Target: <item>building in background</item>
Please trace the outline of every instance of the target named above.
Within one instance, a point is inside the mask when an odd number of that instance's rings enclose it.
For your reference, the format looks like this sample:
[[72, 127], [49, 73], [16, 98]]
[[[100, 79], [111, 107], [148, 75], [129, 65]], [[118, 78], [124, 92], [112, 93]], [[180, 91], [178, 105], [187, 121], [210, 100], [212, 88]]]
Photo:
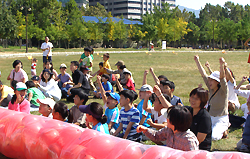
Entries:
[[97, 4], [97, 2], [104, 6], [107, 11], [107, 12], [111, 12], [112, 16], [114, 16], [114, 17], [123, 15], [125, 17], [123, 18], [129, 19], [131, 18], [135, 20], [136, 19], [141, 19], [141, 15], [146, 14], [147, 10], [148, 12], [153, 11], [154, 5], [160, 6], [161, 8], [162, 3], [166, 3], [166, 2], [172, 5], [171, 8], [174, 8], [175, 6], [175, 0], [89, 0], [89, 6], [93, 6]]
[[[87, 4], [88, 4], [89, 0], [75, 0], [78, 5], [79, 8], [82, 7], [86, 8]], [[60, 0], [58, 1], [62, 2], [62, 6], [65, 7], [65, 3], [66, 3], [70, 0]]]

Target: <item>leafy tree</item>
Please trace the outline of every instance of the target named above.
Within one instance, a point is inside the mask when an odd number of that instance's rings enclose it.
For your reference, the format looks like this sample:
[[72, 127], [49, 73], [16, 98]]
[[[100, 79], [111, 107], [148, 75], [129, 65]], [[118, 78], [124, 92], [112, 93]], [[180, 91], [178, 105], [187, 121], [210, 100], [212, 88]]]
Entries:
[[107, 11], [106, 10], [103, 5], [102, 5], [99, 3], [97, 3], [96, 6], [92, 6], [85, 8], [87, 9], [82, 8], [83, 15], [88, 16], [92, 16], [103, 17], [107, 17], [108, 15]]
[[168, 20], [163, 18], [161, 19], [157, 22], [156, 28], [157, 30], [157, 37], [162, 40], [165, 40], [166, 39], [166, 35], [167, 35], [169, 31], [169, 27]]
[[188, 42], [189, 44], [191, 43], [193, 47], [193, 49], [199, 40], [200, 36], [200, 28], [198, 26], [191, 22], [189, 22], [187, 26], [187, 28], [191, 30], [185, 37], [185, 38]]
[[[114, 41], [115, 39], [115, 23], [112, 19], [111, 11], [110, 13], [109, 11], [108, 16], [106, 22], [107, 28], [106, 39], [109, 41]], [[112, 44], [111, 45], [112, 47]]]
[[17, 19], [17, 24], [16, 35], [19, 40], [19, 45], [21, 50], [22, 41], [21, 37], [22, 38], [23, 31], [25, 28], [25, 18], [22, 14], [22, 12], [19, 12], [17, 9], [16, 21]]
[[137, 49], [139, 46], [139, 41], [140, 41], [145, 37], [148, 32], [147, 31], [143, 32], [142, 33], [141, 27], [140, 27], [137, 25], [129, 25], [128, 36], [132, 41], [136, 41], [137, 45]]
[[116, 23], [115, 23], [114, 27], [115, 25], [115, 30], [114, 28], [115, 33], [115, 37], [119, 44], [120, 44], [119, 47], [123, 47], [122, 46], [127, 39], [128, 35], [127, 36], [127, 31], [126, 24], [125, 26], [123, 19], [125, 18], [121, 17], [121, 20]]

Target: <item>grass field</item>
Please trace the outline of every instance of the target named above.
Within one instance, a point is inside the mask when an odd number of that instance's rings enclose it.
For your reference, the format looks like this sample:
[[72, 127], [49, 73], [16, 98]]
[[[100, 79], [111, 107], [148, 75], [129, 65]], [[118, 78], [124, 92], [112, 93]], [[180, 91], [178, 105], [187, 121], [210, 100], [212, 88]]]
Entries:
[[[118, 60], [123, 60], [128, 68], [133, 74], [135, 81], [137, 90], [141, 87], [143, 76], [144, 70], [148, 69], [152, 66], [154, 68], [156, 75], [164, 75], [168, 77], [168, 79], [174, 81], [176, 86], [174, 94], [175, 95], [180, 97], [185, 105], [189, 105], [189, 94], [192, 89], [196, 87], [201, 83], [205, 86], [205, 85], [200, 75], [193, 59], [194, 55], [199, 54], [201, 63], [204, 64], [208, 60], [210, 63], [213, 70], [219, 70], [219, 58], [224, 57], [227, 63], [229, 68], [234, 72], [236, 79], [237, 83], [239, 83], [243, 75], [248, 76], [249, 74], [249, 65], [247, 62], [248, 56], [248, 52], [227, 52], [226, 54], [218, 53], [202, 53], [196, 52], [190, 53], [178, 52], [178, 54], [170, 53], [163, 53], [151, 53], [151, 55], [144, 53], [127, 53], [111, 54], [109, 61], [111, 65], [112, 69], [116, 69], [115, 64]], [[222, 151], [235, 151], [236, 144], [241, 137], [242, 133], [242, 129], [230, 129], [229, 138], [218, 141], [212, 143], [212, 149]], [[16, 58], [0, 58], [1, 77], [1, 81], [5, 84], [9, 85], [9, 81], [6, 79], [12, 68], [12, 63]], [[59, 67], [61, 63], [65, 63], [68, 67], [70, 65], [70, 61], [76, 60], [78, 61], [81, 55], [65, 55], [61, 56], [57, 55], [52, 57], [53, 61], [54, 67], [59, 73]], [[24, 69], [27, 73], [30, 78], [30, 63], [27, 58], [17, 58], [22, 61], [24, 66]], [[95, 53], [94, 56], [94, 63], [93, 72], [97, 71], [98, 67], [98, 63], [102, 61], [101, 53], [98, 57]], [[35, 57], [38, 58], [37, 71], [39, 75], [42, 70], [42, 57]], [[148, 83], [152, 86], [154, 85], [153, 77], [149, 74], [147, 78]], [[102, 100], [96, 99], [90, 99], [88, 103], [95, 101], [102, 103]], [[239, 97], [240, 103], [242, 104], [246, 102], [246, 99]], [[237, 110], [236, 114], [243, 115], [242, 110]], [[67, 103], [70, 108], [74, 103]], [[68, 68], [67, 72], [71, 74], [70, 70]], [[146, 144], [153, 144], [150, 142], [146, 142]], [[139, 99], [135, 100], [138, 104]], [[34, 114], [39, 114], [35, 112]]]

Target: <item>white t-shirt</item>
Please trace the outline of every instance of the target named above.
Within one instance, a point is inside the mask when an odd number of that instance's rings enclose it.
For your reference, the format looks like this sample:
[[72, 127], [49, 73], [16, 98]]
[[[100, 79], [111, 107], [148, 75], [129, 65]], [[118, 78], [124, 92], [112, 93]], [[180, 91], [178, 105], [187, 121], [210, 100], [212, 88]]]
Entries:
[[248, 109], [247, 103], [245, 103], [241, 105], [241, 109], [244, 113], [243, 119], [244, 117], [246, 119], [248, 115], [249, 110]]
[[227, 83], [228, 83], [228, 90], [229, 88], [228, 97], [228, 101], [229, 101], [235, 104], [235, 106], [239, 109], [240, 108], [240, 104], [236, 93], [235, 94], [234, 88], [236, 85], [236, 83], [234, 79], [234, 83], [231, 83], [230, 79]]
[[[43, 56], [47, 56], [47, 53], [48, 55], [48, 56], [52, 56], [52, 52], [53, 44], [50, 42], [46, 43], [47, 42], [42, 43], [41, 48], [42, 49], [46, 49], [50, 47], [50, 49], [51, 47], [50, 52], [49, 51], [50, 50], [46, 50], [43, 52]], [[48, 51], [49, 53], [49, 55], [48, 53]]]
[[159, 116], [158, 117], [158, 112], [153, 109], [155, 108], [151, 108], [151, 112], [154, 117], [155, 124], [156, 123], [161, 124], [165, 122], [167, 122], [167, 120], [163, 115]]

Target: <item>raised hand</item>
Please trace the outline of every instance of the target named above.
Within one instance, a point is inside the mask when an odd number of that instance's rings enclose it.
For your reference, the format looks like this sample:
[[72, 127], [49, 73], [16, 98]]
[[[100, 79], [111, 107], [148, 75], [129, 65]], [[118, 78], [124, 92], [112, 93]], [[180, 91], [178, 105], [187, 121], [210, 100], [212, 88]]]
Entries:
[[199, 60], [199, 56], [197, 55], [195, 55], [194, 58], [195, 61], [198, 61]]
[[158, 85], [155, 85], [153, 89], [153, 92], [158, 96], [162, 95], [161, 94], [161, 91]]
[[208, 61], [206, 61], [205, 65], [208, 69], [210, 66], [210, 65]]

